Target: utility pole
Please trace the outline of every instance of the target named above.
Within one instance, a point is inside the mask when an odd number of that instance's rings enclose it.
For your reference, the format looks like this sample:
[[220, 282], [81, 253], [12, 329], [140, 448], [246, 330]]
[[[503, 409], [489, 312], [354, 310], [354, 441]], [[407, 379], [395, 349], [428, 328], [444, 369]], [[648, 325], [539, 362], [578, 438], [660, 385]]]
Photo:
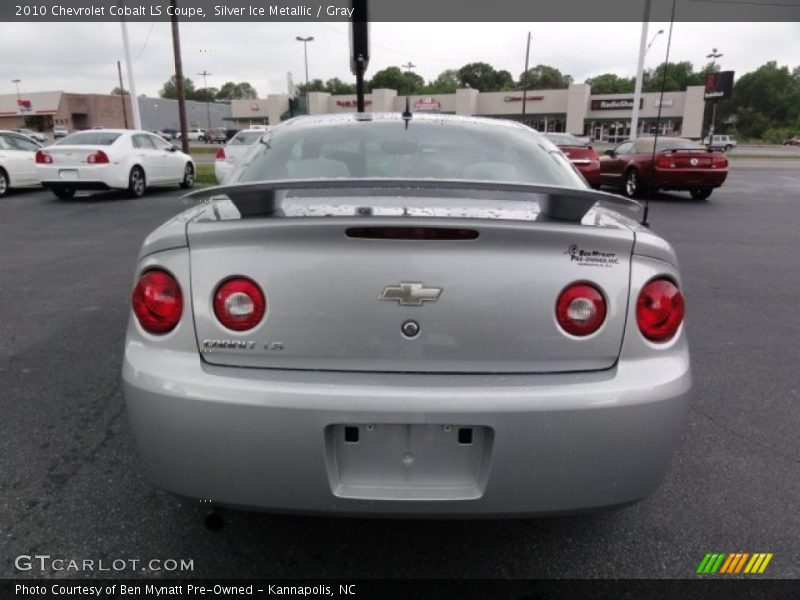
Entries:
[[176, 0], [170, 0], [172, 11], [171, 21], [173, 48], [175, 67], [177, 95], [179, 112], [179, 125], [181, 136], [181, 145], [183, 153], [189, 153], [189, 142], [187, 136], [187, 122], [185, 100], [184, 79], [183, 75], [179, 33], [178, 20], [176, 13]]
[[639, 53], [634, 95], [629, 139], [633, 140], [637, 138], [638, 132], [638, 127], [641, 99], [644, 61], [647, 48], [647, 38], [651, 4], [651, 0], [645, 0], [645, 6], [641, 32]]
[[136, 91], [129, 46], [127, 27], [126, 21], [122, 18], [121, 23], [122, 35], [129, 85], [134, 130], [142, 128], [141, 119], [138, 106]]
[[527, 40], [524, 71], [523, 74], [523, 88], [522, 107], [521, 122], [525, 124], [526, 105], [528, 85], [529, 56], [530, 53], [531, 33], [529, 30]]
[[204, 87], [206, 94], [206, 102], [207, 116], [208, 128], [210, 131], [211, 127], [210, 106], [208, 98], [208, 94], [207, 77], [213, 74], [207, 72], [207, 70], [202, 71], [204, 72], [198, 74], [198, 76], [202, 76], [204, 80]]
[[128, 130], [127, 112], [126, 107], [125, 96], [125, 92], [122, 75], [121, 67], [121, 63], [118, 59], [117, 63], [119, 80], [120, 92], [123, 114], [124, 124], [124, 128]]

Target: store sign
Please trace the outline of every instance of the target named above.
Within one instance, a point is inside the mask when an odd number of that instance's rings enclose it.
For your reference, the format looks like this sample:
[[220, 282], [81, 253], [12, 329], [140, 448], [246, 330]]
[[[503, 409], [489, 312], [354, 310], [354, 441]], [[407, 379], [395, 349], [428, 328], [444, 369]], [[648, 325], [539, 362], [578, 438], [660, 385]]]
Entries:
[[[591, 100], [591, 110], [632, 110], [634, 105], [633, 98], [624, 98], [622, 99], [601, 99]], [[643, 99], [640, 99], [640, 110], [643, 105]]]
[[23, 113], [32, 112], [32, 104], [30, 100], [24, 99], [17, 99], [18, 113]]
[[654, 101], [654, 107], [658, 108], [659, 106], [664, 107], [672, 107], [674, 102], [672, 98], [665, 98], [662, 103], [659, 98], [655, 98]]
[[[520, 102], [524, 99], [522, 95], [510, 95], [504, 97], [504, 102]], [[544, 99], [544, 96], [540, 95], [536, 95], [534, 96], [525, 96], [525, 101], [539, 101]]]
[[414, 103], [413, 110], [416, 112], [439, 112], [441, 109], [441, 102], [433, 98], [429, 97], [425, 97], [418, 100]]
[[725, 72], [711, 73], [707, 74], [705, 84], [704, 99], [726, 99], [731, 97], [733, 84], [734, 71], [723, 71]]
[[[354, 100], [337, 100], [335, 105], [342, 107], [357, 107], [357, 100], [353, 99]], [[368, 106], [372, 104], [372, 100], [365, 100], [364, 103], [365, 106]]]
[[253, 112], [259, 112], [260, 110], [260, 106], [258, 102], [253, 100], [250, 104], [250, 110]]

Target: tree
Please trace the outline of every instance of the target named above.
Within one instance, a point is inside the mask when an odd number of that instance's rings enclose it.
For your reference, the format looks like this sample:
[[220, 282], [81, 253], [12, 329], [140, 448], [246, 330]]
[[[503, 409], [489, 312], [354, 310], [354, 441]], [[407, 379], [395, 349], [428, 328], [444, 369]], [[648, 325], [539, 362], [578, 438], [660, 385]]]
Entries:
[[540, 64], [527, 70], [527, 78], [525, 73], [520, 74], [519, 85], [520, 89], [526, 87], [530, 90], [553, 89], [563, 89], [568, 88], [572, 80], [572, 77], [561, 73], [559, 69], [546, 65]]
[[590, 85], [592, 94], [634, 93], [635, 85], [635, 77], [625, 78], [612, 73], [605, 73], [592, 78], [586, 79], [586, 83]]
[[191, 97], [187, 96], [187, 100], [193, 100], [203, 102], [214, 102], [219, 92], [220, 91], [213, 87], [207, 88], [200, 88], [194, 91], [191, 95]]
[[[177, 91], [177, 79], [174, 74], [163, 86], [159, 93], [160, 97], [168, 99], [177, 99], [178, 96]], [[184, 93], [187, 100], [192, 99], [195, 92], [194, 84], [190, 78], [184, 78]]]
[[344, 82], [338, 78], [335, 77], [325, 82], [325, 90], [331, 94], [335, 95], [348, 94], [356, 94], [356, 87], [354, 83], [348, 83]]
[[778, 67], [776, 61], [770, 61], [752, 72], [743, 75], [735, 82], [730, 107], [736, 118], [737, 130], [746, 137], [761, 137], [767, 129], [790, 128], [800, 125], [800, 70], [790, 71], [787, 66]]
[[423, 93], [432, 94], [444, 94], [455, 93], [457, 89], [461, 86], [457, 70], [453, 69], [448, 69], [439, 74], [436, 79], [426, 85], [423, 90]]
[[111, 95], [130, 95], [130, 92], [117, 86], [116, 88], [115, 86], [111, 92]]
[[304, 95], [310, 92], [322, 92], [326, 91], [325, 85], [321, 79], [314, 79], [307, 83], [300, 84], [296, 86], [298, 96], [299, 95]]
[[462, 87], [469, 87], [484, 92], [510, 90], [515, 88], [513, 78], [509, 72], [504, 70], [497, 70], [487, 63], [481, 62], [476, 62], [462, 66], [458, 71], [458, 75], [459, 81]]
[[377, 72], [369, 82], [367, 87], [371, 91], [374, 89], [392, 89], [396, 90], [398, 95], [403, 96], [422, 92], [425, 82], [422, 77], [410, 71], [403, 72], [398, 66], [392, 66]]
[[241, 99], [250, 100], [257, 98], [257, 93], [254, 87], [248, 82], [242, 82], [236, 83], [232, 81], [229, 81], [222, 85], [222, 86], [216, 94], [216, 100], [237, 100]]
[[[657, 92], [661, 90], [662, 79], [664, 83], [664, 91], [684, 91], [688, 86], [699, 85], [704, 85], [705, 75], [703, 71], [695, 71], [692, 63], [687, 61], [676, 63], [662, 63], [655, 68], [647, 70], [643, 79], [643, 92]], [[707, 69], [711, 66], [707, 64]]]

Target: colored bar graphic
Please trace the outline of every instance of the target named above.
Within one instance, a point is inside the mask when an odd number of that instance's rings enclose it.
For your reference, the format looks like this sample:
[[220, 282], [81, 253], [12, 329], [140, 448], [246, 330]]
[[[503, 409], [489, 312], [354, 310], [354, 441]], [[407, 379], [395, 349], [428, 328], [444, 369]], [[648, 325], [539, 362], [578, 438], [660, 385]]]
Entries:
[[720, 573], [727, 573], [734, 558], [734, 554], [730, 554], [720, 570]]
[[701, 574], [738, 574], [743, 572], [745, 574], [760, 574], [764, 572], [768, 564], [773, 557], [773, 553], [756, 553], [752, 554], [744, 552], [728, 553], [706, 553], [701, 562], [697, 568], [696, 573]]
[[758, 571], [759, 574], [763, 573], [766, 568], [766, 567], [771, 560], [773, 556], [773, 553], [768, 553], [765, 558], [760, 567]]
[[741, 571], [744, 566], [746, 561], [750, 555], [748, 554], [750, 553], [744, 553], [736, 566], [736, 570], [731, 572], [739, 573]]
[[701, 574], [699, 573], [704, 573], [704, 570], [709, 561], [711, 557], [711, 553], [707, 553], [704, 557], [697, 569], [695, 573]]
[[722, 552], [719, 556], [710, 572], [712, 573], [716, 573], [721, 565], [726, 555]]

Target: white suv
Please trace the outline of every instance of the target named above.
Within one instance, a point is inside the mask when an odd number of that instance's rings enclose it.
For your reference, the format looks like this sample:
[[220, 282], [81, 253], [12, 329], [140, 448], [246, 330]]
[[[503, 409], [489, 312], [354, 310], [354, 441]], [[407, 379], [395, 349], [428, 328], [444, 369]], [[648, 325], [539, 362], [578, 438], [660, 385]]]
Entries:
[[713, 142], [709, 144], [709, 137], [705, 136], [703, 143], [711, 150], [722, 150], [727, 152], [737, 146], [737, 141], [735, 136], [729, 135], [713, 135]]
[[[188, 128], [187, 131], [187, 139], [190, 141], [198, 141], [202, 139], [205, 133], [205, 131], [201, 129], [197, 128]], [[180, 133], [178, 133], [176, 137], [180, 140]]]

